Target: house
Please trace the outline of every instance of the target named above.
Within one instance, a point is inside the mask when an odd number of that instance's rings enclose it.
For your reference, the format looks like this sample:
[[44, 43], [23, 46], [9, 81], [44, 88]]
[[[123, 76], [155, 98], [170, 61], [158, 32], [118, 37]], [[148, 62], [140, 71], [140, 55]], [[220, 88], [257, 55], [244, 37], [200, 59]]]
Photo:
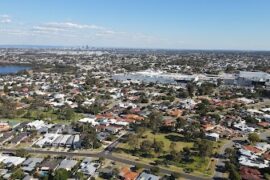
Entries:
[[136, 180], [137, 176], [138, 178], [139, 173], [135, 172], [133, 172], [129, 169], [131, 168], [125, 167], [123, 167], [120, 171], [119, 175], [122, 180]]
[[259, 158], [255, 159], [251, 159], [245, 156], [240, 156], [238, 159], [240, 164], [244, 166], [252, 167], [261, 169], [269, 167], [269, 162], [265, 160], [263, 160]]
[[254, 154], [258, 155], [262, 154], [263, 151], [262, 150], [257, 148], [257, 147], [251, 145], [250, 145], [243, 146], [243, 149], [251, 152]]
[[68, 171], [70, 171], [75, 167], [78, 162], [76, 160], [72, 160], [64, 159], [60, 164], [57, 169], [64, 169]]
[[35, 145], [39, 147], [50, 146], [51, 146], [54, 141], [61, 135], [57, 134], [47, 133], [49, 134], [45, 134], [43, 138], [41, 140], [37, 141]]
[[248, 133], [256, 131], [255, 130], [255, 128], [251, 127], [249, 127], [247, 126], [245, 121], [241, 121], [239, 122], [234, 124], [233, 127], [243, 132], [248, 132]]
[[0, 162], [3, 162], [7, 167], [16, 166], [20, 165], [21, 164], [25, 161], [26, 158], [24, 158], [13, 156], [2, 156], [1, 154], [0, 158]]
[[72, 135], [68, 138], [68, 139], [66, 143], [66, 147], [71, 148], [73, 144], [74, 138], [76, 136]]
[[254, 100], [243, 97], [241, 98], [237, 98], [237, 102], [238, 101], [244, 104], [250, 104], [254, 103]]
[[128, 119], [136, 121], [140, 121], [144, 120], [144, 118], [138, 115], [134, 114], [129, 114], [124, 117], [127, 119]]
[[27, 175], [22, 179], [25, 180], [38, 180], [38, 178], [34, 178], [33, 176]]
[[23, 171], [28, 173], [33, 172], [38, 165], [45, 159], [43, 158], [29, 158], [23, 162], [21, 166], [21, 167]]
[[60, 143], [63, 138], [63, 135], [59, 135], [52, 143], [52, 146], [56, 147], [60, 146]]
[[6, 123], [0, 122], [0, 132], [5, 132], [10, 130], [11, 128], [8, 123]]
[[144, 172], [142, 172], [139, 176], [138, 178], [137, 176], [137, 180], [159, 180], [160, 178], [160, 177], [155, 175]]
[[256, 143], [255, 147], [263, 152], [267, 152], [265, 151], [270, 150], [270, 144], [263, 142], [259, 142], [261, 143]]
[[59, 145], [63, 147], [64, 145], [65, 147], [66, 143], [71, 136], [72, 135], [63, 135], [63, 136], [59, 144]]
[[81, 142], [80, 135], [75, 135], [73, 141], [73, 149], [77, 149], [81, 148]]
[[27, 124], [27, 127], [30, 129], [38, 130], [43, 127], [46, 126], [44, 121], [40, 120], [36, 120], [36, 121], [31, 122]]
[[101, 164], [95, 163], [92, 161], [92, 158], [85, 158], [80, 165], [80, 171], [84, 174], [89, 176], [93, 176], [95, 173], [97, 169], [100, 165]]
[[180, 107], [183, 109], [194, 109], [194, 107], [195, 107], [197, 103], [192, 99], [187, 99], [180, 102]]
[[27, 126], [28, 122], [23, 122], [16, 124], [13, 128], [13, 130], [19, 132], [23, 132], [24, 130]]
[[40, 170], [41, 174], [48, 173], [49, 171], [53, 171], [56, 170], [56, 169], [60, 163], [61, 161], [61, 159], [49, 159], [47, 160], [42, 162], [39, 166], [39, 172]]
[[4, 132], [0, 138], [0, 144], [2, 145], [11, 140], [14, 136], [14, 132], [5, 132], [5, 134]]
[[117, 134], [122, 128], [123, 127], [113, 126], [109, 126], [105, 127], [105, 129], [108, 133], [109, 132], [113, 134]]
[[94, 126], [98, 125], [100, 123], [97, 122], [95, 117], [91, 118], [89, 116], [88, 118], [84, 118], [79, 120], [79, 122], [84, 123], [88, 123]]
[[260, 121], [262, 122], [258, 122], [257, 125], [261, 127], [266, 128], [270, 127], [270, 123], [268, 122]]
[[270, 151], [266, 151], [268, 152], [265, 152], [262, 156], [264, 159], [270, 161]]
[[171, 109], [173, 110], [169, 110], [168, 113], [170, 116], [175, 117], [179, 117], [183, 114], [183, 110], [177, 109]]
[[176, 124], [175, 120], [171, 119], [165, 119], [163, 122], [163, 126], [168, 127], [175, 127], [175, 122]]
[[205, 136], [206, 138], [212, 141], [218, 141], [219, 139], [219, 134], [215, 133], [206, 133]]
[[13, 138], [13, 139], [10, 140], [10, 143], [13, 144], [18, 145], [19, 144], [28, 137], [28, 133], [24, 132], [22, 133], [21, 133]]
[[205, 131], [209, 131], [214, 129], [215, 127], [215, 125], [209, 124], [203, 124], [202, 126]]
[[263, 117], [264, 120], [270, 122], [270, 115], [268, 114], [264, 114]]
[[241, 166], [240, 169], [240, 175], [243, 180], [262, 180], [263, 178], [263, 177], [259, 170], [256, 169], [243, 166]]

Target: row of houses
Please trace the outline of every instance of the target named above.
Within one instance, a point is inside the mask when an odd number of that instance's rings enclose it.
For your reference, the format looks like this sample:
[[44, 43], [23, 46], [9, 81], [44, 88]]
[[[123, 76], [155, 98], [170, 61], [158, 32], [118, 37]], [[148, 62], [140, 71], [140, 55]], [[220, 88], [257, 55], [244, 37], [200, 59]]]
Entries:
[[65, 147], [70, 148], [77, 149], [81, 148], [81, 140], [80, 135], [76, 134], [77, 135], [71, 135], [57, 134], [47, 133], [39, 140], [34, 144], [38, 147], [46, 147], [50, 146], [57, 147]]

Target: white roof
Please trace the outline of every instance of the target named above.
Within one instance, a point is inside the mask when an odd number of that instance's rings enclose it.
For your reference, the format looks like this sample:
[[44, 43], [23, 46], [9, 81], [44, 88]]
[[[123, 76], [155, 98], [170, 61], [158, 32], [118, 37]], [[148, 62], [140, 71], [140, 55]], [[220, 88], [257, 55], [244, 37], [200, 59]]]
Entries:
[[219, 138], [219, 134], [215, 133], [206, 133], [206, 136], [217, 138]]
[[262, 72], [252, 72], [244, 71], [240, 71], [239, 76], [239, 77], [249, 79], [256, 81], [267, 81], [265, 80], [270, 79], [270, 75], [268, 73]]
[[269, 167], [269, 162], [265, 160], [263, 162], [261, 161], [256, 160], [252, 160], [244, 156], [240, 156], [239, 159], [238, 158], [240, 164], [245, 166], [254, 167], [261, 168], [265, 168]]
[[40, 129], [45, 126], [45, 122], [41, 120], [38, 120], [31, 122], [26, 125], [29, 126], [29, 127], [37, 129], [37, 130]]
[[84, 118], [79, 120], [79, 122], [85, 123], [89, 123], [93, 125], [96, 125], [100, 123], [96, 122], [96, 118], [95, 117], [93, 118]]

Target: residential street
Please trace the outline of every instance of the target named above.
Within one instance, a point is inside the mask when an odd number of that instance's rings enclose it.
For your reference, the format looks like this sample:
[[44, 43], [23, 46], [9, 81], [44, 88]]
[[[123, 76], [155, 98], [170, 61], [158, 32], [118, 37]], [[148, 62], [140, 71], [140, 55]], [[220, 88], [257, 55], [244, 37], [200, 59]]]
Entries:
[[[116, 157], [111, 154], [104, 151], [100, 153], [85, 153], [67, 152], [52, 151], [42, 150], [38, 150], [29, 148], [29, 149], [26, 150], [30, 153], [40, 154], [55, 155], [68, 156], [73, 157], [73, 156], [92, 157], [97, 157], [95, 158], [103, 157], [110, 160], [126, 164], [136, 166], [134, 165], [139, 165], [144, 168], [146, 169], [150, 169], [152, 166], [133, 161], [127, 159], [119, 158], [121, 157]], [[199, 177], [189, 174], [181, 173], [181, 177], [186, 179], [193, 180], [207, 180], [212, 178], [207, 178]], [[162, 168], [160, 168], [160, 172], [163, 173], [167, 174], [176, 173], [173, 171]], [[16, 152], [16, 149], [7, 149], [4, 148], [0, 149], [3, 152]]]

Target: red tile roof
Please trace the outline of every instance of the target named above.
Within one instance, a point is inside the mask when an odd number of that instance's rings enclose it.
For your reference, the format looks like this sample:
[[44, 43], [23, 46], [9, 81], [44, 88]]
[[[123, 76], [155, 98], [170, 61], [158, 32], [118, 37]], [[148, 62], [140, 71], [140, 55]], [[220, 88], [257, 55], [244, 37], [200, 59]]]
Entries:
[[135, 172], [129, 171], [131, 170], [127, 167], [123, 167], [120, 171], [120, 173], [119, 173], [121, 177], [123, 177], [124, 180], [135, 180], [138, 176], [139, 174]]
[[260, 171], [259, 171], [256, 169], [243, 166], [241, 167], [240, 168], [240, 174], [243, 180], [261, 180], [263, 179], [261, 174]]
[[263, 152], [259, 149], [253, 146], [249, 145], [243, 147], [244, 149], [252, 152], [256, 154], [259, 153]]

